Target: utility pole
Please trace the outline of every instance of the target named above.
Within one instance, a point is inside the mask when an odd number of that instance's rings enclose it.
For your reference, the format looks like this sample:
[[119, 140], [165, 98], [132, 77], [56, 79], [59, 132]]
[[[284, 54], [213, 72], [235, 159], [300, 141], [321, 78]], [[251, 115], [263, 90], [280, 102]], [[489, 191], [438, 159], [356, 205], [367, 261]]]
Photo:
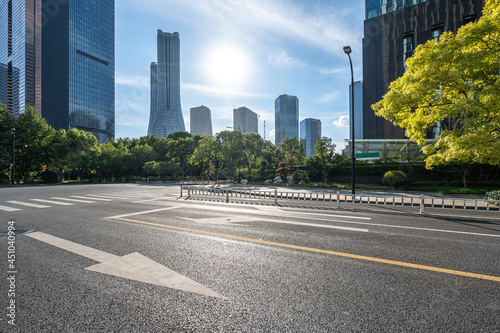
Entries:
[[11, 128], [12, 140], [12, 155], [11, 174], [11, 184], [14, 185], [15, 183], [15, 128], [13, 124]]

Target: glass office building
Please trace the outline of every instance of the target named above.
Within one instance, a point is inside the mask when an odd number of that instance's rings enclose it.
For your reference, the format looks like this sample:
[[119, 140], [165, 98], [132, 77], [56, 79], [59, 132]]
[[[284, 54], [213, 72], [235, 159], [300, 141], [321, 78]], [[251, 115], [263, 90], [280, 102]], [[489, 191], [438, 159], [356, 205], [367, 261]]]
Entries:
[[321, 139], [322, 135], [321, 124], [321, 120], [312, 118], [307, 118], [300, 122], [300, 136], [301, 140], [303, 140], [305, 148], [305, 153], [307, 157], [312, 157], [315, 153], [315, 146], [317, 141]]
[[275, 101], [275, 144], [278, 148], [279, 145], [285, 137], [292, 138], [299, 138], [299, 102], [298, 97], [284, 94], [286, 95], [280, 95]]
[[242, 132], [243, 133], [258, 133], [258, 115], [251, 110], [245, 107], [241, 107], [237, 109], [233, 109], [233, 128]]
[[212, 127], [211, 110], [205, 106], [195, 107], [190, 109], [190, 133], [193, 135], [206, 135], [213, 136]]
[[5, 105], [7, 110], [17, 118], [27, 105], [34, 106], [40, 113], [42, 108], [41, 97], [41, 51], [42, 5], [39, 0], [2, 0], [0, 4], [0, 102]]
[[[405, 139], [406, 135], [404, 129], [395, 125], [381, 117], [376, 116], [371, 106], [379, 101], [388, 90], [390, 83], [403, 75], [406, 69], [406, 60], [412, 56], [416, 47], [432, 39], [436, 39], [445, 31], [456, 32], [461, 26], [477, 19], [481, 14], [483, 6], [483, 0], [411, 0], [404, 1], [384, 0], [366, 0], [366, 11], [367, 17], [364, 23], [363, 54], [363, 116], [363, 139]], [[430, 139], [434, 137], [441, 127], [451, 128], [454, 120], [448, 119], [445, 124], [436, 124], [435, 133], [429, 132], [427, 138]]]
[[42, 37], [42, 114], [49, 124], [57, 129], [69, 129], [76, 128], [93, 133], [101, 143], [113, 138], [115, 134], [115, 91], [114, 86], [115, 70], [114, 47], [114, 0], [92, 0], [80, 1], [76, 0], [62, 1], [43, 0], [44, 15]]
[[178, 32], [168, 33], [158, 30], [157, 33], [157, 55], [158, 59], [156, 65], [151, 65], [151, 102], [150, 119], [148, 131], [148, 135], [154, 135], [158, 137], [165, 137], [174, 132], [179, 131], [185, 131], [184, 119], [182, 113], [180, 97], [180, 40]]
[[[363, 139], [363, 85], [362, 81], [354, 81], [354, 117], [355, 135], [355, 139]], [[349, 85], [349, 105], [350, 115], [353, 115], [352, 96], [352, 85]], [[349, 138], [353, 137], [352, 136], [352, 126], [349, 126]]]

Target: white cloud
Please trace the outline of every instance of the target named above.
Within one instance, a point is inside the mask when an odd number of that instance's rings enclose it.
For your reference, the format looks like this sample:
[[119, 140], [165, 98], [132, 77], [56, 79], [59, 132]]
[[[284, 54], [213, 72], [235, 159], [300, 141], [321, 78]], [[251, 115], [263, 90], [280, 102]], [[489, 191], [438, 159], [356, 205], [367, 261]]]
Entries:
[[220, 95], [229, 96], [252, 97], [262, 97], [263, 95], [248, 92], [239, 90], [233, 90], [222, 87], [203, 85], [201, 84], [187, 83], [185, 84], [181, 84], [182, 89], [191, 91], [199, 93], [207, 96]]
[[296, 59], [290, 56], [284, 51], [279, 51], [281, 52], [276, 52], [268, 56], [268, 60], [271, 64], [276, 66], [293, 67], [304, 67], [308, 65], [304, 62], [298, 59]]
[[349, 127], [349, 118], [351, 118], [347, 115], [342, 115], [344, 116], [341, 116], [336, 120], [331, 123], [336, 127]]
[[339, 91], [335, 91], [333, 92], [324, 94], [315, 99], [315, 103], [324, 104], [330, 104], [334, 101], [336, 100], [340, 93]]
[[115, 79], [115, 83], [118, 85], [122, 85], [136, 87], [145, 87], [149, 88], [150, 84], [150, 80], [149, 76], [134, 75], [132, 76], [117, 75]]

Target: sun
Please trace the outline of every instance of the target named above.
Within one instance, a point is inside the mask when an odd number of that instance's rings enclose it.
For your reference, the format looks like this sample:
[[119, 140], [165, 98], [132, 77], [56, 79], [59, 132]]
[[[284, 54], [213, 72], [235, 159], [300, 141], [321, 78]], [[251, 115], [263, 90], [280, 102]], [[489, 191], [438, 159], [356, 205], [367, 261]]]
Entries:
[[210, 80], [220, 88], [231, 89], [240, 88], [250, 79], [250, 63], [249, 58], [243, 49], [237, 48], [239, 47], [224, 45], [226, 46], [215, 48], [211, 51], [206, 64], [208, 75], [210, 76]]

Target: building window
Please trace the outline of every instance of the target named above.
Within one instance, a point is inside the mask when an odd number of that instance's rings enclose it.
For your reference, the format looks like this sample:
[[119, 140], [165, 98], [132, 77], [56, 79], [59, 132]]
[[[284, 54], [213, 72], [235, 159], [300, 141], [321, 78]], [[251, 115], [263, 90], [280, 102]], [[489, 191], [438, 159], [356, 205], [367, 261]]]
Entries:
[[475, 14], [471, 15], [470, 15], [463, 18], [463, 25], [465, 25], [469, 23], [474, 22], [478, 19], [477, 18]]
[[439, 38], [444, 31], [443, 26], [438, 26], [440, 27], [435, 27], [432, 29], [432, 33], [431, 38], [437, 42], [439, 41]]
[[412, 56], [413, 55], [414, 45], [414, 38], [413, 34], [409, 35], [406, 35], [403, 39], [403, 57], [405, 72], [407, 68], [406, 61], [406, 60]]
[[7, 50], [8, 48], [8, 56], [11, 56], [12, 54], [12, 0], [9, 0], [8, 3], [8, 45]]

